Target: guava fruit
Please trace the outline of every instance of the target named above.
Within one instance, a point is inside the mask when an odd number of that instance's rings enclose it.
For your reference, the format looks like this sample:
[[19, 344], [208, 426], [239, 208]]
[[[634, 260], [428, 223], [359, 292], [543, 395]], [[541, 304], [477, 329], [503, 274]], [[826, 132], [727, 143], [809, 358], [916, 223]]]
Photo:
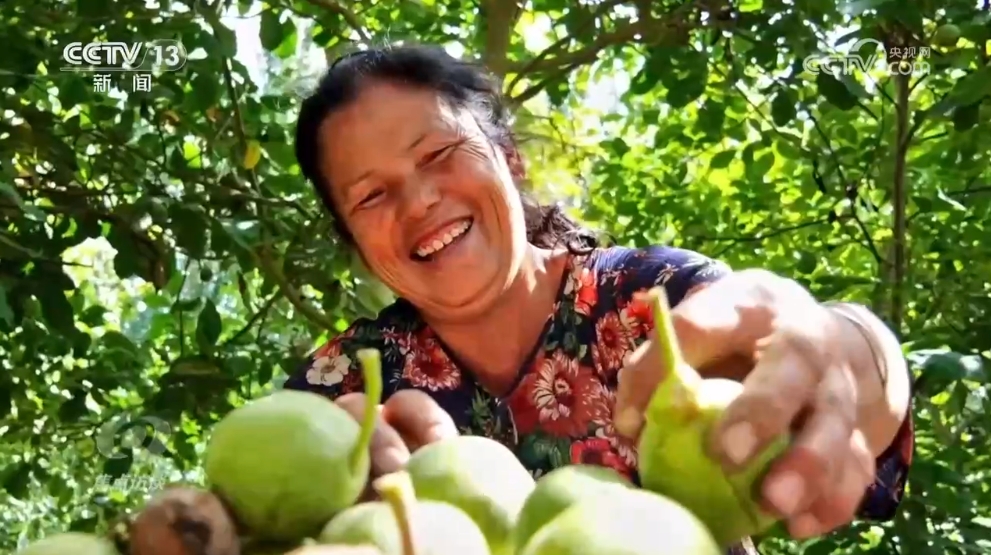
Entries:
[[572, 465], [558, 468], [545, 475], [538, 480], [533, 491], [528, 497], [518, 516], [514, 531], [514, 543], [516, 551], [523, 549], [532, 536], [542, 527], [571, 506], [586, 499], [592, 499], [615, 494], [617, 490], [624, 491], [633, 488], [632, 483], [615, 471], [604, 467], [589, 465]]
[[334, 545], [373, 545], [384, 555], [490, 555], [487, 540], [473, 520], [453, 505], [436, 501], [423, 501], [416, 498], [409, 475], [402, 471], [379, 477], [372, 485], [384, 501], [369, 502], [356, 505], [339, 514], [328, 523], [318, 538], [319, 543]]
[[410, 476], [418, 499], [446, 502], [464, 511], [478, 526], [485, 536], [493, 555], [505, 555], [512, 552], [512, 530], [518, 515], [535, 485], [533, 478], [508, 448], [494, 440], [479, 436], [457, 436], [423, 446], [413, 454], [407, 464], [406, 469]]
[[133, 555], [241, 555], [240, 541], [234, 521], [218, 497], [209, 492], [186, 486], [175, 485], [164, 490], [151, 499], [132, 521], [127, 532], [128, 554]]
[[519, 555], [723, 555], [726, 551], [720, 547], [704, 524], [687, 509], [670, 499], [645, 490], [627, 489], [608, 496], [586, 498], [575, 503], [538, 530], [523, 549], [519, 551]]
[[90, 534], [75, 532], [66, 532], [57, 534], [35, 541], [16, 553], [16, 555], [119, 555], [117, 550], [110, 540]]
[[707, 451], [708, 436], [723, 412], [744, 389], [741, 383], [725, 379], [704, 379], [684, 362], [676, 340], [667, 299], [662, 288], [656, 288], [650, 291], [658, 343], [663, 359], [663, 367], [671, 370], [660, 383], [652, 396], [645, 414], [645, 423], [638, 445], [638, 462], [642, 488], [667, 496], [692, 511], [710, 530], [721, 546], [728, 547], [747, 537], [763, 532], [777, 522], [778, 518], [763, 511], [759, 503], [759, 484], [771, 462], [788, 448], [790, 437], [783, 436], [775, 439], [743, 469], [729, 473]]
[[937, 28], [933, 36], [932, 40], [935, 45], [945, 47], [951, 47], [956, 45], [962, 34], [961, 30], [957, 25], [947, 23]]
[[251, 402], [230, 412], [214, 428], [205, 453], [205, 473], [212, 487], [233, 511], [236, 519], [252, 537], [262, 541], [297, 541], [316, 532], [337, 513], [350, 506], [357, 500], [367, 484], [370, 467], [369, 447], [382, 393], [381, 363], [379, 351], [362, 350], [357, 353], [365, 380], [367, 404], [361, 425], [329, 399], [314, 393], [291, 390], [283, 390]]

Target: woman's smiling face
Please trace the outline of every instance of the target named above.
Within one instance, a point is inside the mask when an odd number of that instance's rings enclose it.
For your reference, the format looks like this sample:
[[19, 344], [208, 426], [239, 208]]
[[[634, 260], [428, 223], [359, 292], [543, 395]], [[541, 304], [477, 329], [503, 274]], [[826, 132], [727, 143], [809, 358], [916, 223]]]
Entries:
[[455, 319], [474, 316], [487, 308], [503, 292], [518, 271], [526, 244], [522, 205], [503, 153], [488, 139], [469, 111], [455, 108], [434, 91], [373, 80], [363, 85], [357, 98], [326, 118], [321, 127], [322, 170], [328, 181], [335, 206], [369, 268], [398, 295], [435, 316]]

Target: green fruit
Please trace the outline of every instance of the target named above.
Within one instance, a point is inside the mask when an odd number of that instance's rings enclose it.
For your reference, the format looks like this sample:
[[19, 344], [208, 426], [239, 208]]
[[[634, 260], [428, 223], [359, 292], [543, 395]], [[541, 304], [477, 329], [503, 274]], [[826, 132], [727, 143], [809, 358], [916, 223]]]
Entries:
[[947, 47], [955, 46], [959, 40], [962, 34], [961, 30], [958, 26], [951, 24], [944, 24], [937, 28], [933, 36], [933, 43], [938, 46]]
[[529, 496], [519, 514], [514, 531], [514, 544], [517, 552], [522, 549], [536, 532], [561, 513], [576, 503], [587, 499], [613, 495], [620, 491], [628, 490], [633, 486], [625, 477], [608, 468], [589, 465], [572, 465], [556, 469], [539, 479], [534, 490]]
[[607, 496], [585, 499], [573, 505], [537, 531], [519, 555], [724, 555], [725, 551], [718, 545], [703, 523], [684, 507], [665, 497], [643, 490], [630, 489]]
[[414, 452], [405, 469], [410, 473], [418, 499], [447, 502], [463, 510], [479, 527], [487, 539], [493, 555], [504, 555], [512, 552], [512, 532], [516, 519], [528, 496], [534, 490], [534, 480], [509, 449], [494, 440], [478, 436], [459, 436], [427, 445]]
[[409, 475], [405, 472], [398, 472], [378, 478], [373, 485], [385, 501], [364, 503], [354, 506], [339, 514], [327, 524], [318, 539], [321, 544], [344, 545], [372, 545], [384, 555], [490, 555], [487, 540], [478, 527], [463, 511], [449, 504], [435, 501], [417, 501]]
[[739, 472], [726, 473], [719, 462], [707, 455], [707, 437], [729, 404], [744, 390], [741, 383], [723, 379], [702, 379], [695, 370], [685, 364], [676, 342], [667, 299], [660, 288], [651, 291], [659, 346], [664, 358], [663, 367], [673, 369], [657, 388], [645, 414], [645, 424], [639, 442], [639, 471], [642, 488], [664, 495], [685, 506], [707, 525], [721, 546], [728, 547], [747, 537], [764, 532], [779, 519], [762, 511], [759, 502], [758, 486], [770, 463], [788, 447], [789, 437], [778, 437]]
[[336, 514], [355, 503], [367, 484], [370, 467], [369, 447], [382, 390], [379, 352], [372, 350], [358, 351], [365, 381], [368, 406], [360, 426], [346, 411], [322, 396], [308, 392], [284, 390], [256, 400], [231, 412], [215, 426], [205, 454], [205, 473], [210, 483], [254, 538], [264, 541], [297, 541], [317, 531]]
[[89, 534], [74, 532], [66, 532], [44, 538], [33, 543], [18, 551], [16, 555], [119, 555], [113, 543], [104, 538]]

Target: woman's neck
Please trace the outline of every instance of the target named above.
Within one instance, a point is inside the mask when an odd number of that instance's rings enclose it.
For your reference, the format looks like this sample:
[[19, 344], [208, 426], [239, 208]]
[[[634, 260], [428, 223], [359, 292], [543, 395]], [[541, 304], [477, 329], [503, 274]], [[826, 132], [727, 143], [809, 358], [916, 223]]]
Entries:
[[553, 309], [567, 262], [567, 251], [550, 251], [531, 246], [516, 278], [495, 304], [483, 317], [467, 322], [447, 322], [426, 320], [433, 330], [481, 385], [494, 395], [504, 395], [514, 382], [519, 369], [534, 348]]

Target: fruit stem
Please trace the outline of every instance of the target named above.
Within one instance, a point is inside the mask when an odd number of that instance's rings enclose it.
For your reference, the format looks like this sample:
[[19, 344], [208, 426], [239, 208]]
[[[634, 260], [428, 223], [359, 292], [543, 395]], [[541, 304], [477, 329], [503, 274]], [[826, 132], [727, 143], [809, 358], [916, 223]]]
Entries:
[[381, 353], [375, 349], [359, 349], [356, 354], [362, 369], [365, 388], [366, 403], [358, 439], [348, 461], [354, 476], [361, 473], [370, 456], [370, 445], [378, 416], [378, 406], [381, 401], [383, 386], [381, 366]]
[[654, 287], [647, 293], [653, 315], [657, 344], [661, 354], [661, 363], [665, 373], [652, 396], [648, 411], [666, 411], [671, 409], [691, 411], [696, 407], [696, 392], [703, 378], [686, 363], [679, 345], [673, 323], [670, 304], [665, 289], [661, 287]]
[[405, 471], [397, 471], [380, 477], [373, 481], [372, 486], [382, 499], [389, 505], [392, 510], [399, 529], [403, 555], [417, 555], [417, 549], [411, 522], [413, 516], [412, 512], [416, 502], [415, 492], [410, 475]]

